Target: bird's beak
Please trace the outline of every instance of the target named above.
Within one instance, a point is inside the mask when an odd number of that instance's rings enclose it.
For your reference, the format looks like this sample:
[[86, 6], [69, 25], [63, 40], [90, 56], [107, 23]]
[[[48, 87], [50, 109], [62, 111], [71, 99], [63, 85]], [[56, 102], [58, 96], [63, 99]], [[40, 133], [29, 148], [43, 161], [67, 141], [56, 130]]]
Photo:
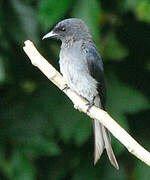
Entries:
[[52, 31], [48, 33], [44, 36], [43, 36], [42, 40], [43, 40], [47, 38], [54, 38], [58, 35]]

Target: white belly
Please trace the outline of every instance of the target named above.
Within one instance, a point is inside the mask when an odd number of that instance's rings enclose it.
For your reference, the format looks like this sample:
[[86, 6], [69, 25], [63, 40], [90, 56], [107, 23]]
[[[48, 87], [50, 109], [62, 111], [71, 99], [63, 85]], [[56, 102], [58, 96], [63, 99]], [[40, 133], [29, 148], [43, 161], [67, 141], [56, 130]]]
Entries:
[[[92, 102], [93, 98], [98, 95], [97, 88], [97, 83], [96, 81], [89, 73], [88, 67], [85, 60], [80, 58], [83, 56], [80, 54], [77, 55], [70, 52], [70, 53], [62, 51], [60, 53], [60, 58], [59, 62], [60, 66], [60, 70], [67, 83], [68, 86], [73, 90], [83, 97], [87, 99], [88, 101]], [[66, 55], [67, 53], [67, 57]]]

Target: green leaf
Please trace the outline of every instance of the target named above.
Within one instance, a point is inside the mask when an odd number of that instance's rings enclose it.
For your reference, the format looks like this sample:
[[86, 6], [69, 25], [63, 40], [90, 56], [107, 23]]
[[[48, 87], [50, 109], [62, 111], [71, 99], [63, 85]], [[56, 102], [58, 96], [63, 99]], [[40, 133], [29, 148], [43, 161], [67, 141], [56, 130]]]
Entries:
[[[110, 112], [110, 115], [122, 126], [125, 130], [129, 132], [129, 128], [128, 121], [124, 114], [122, 113], [116, 112], [116, 111], [114, 112]], [[112, 144], [114, 151], [116, 155], [120, 155], [125, 149], [125, 147], [119, 142], [121, 141], [118, 141], [113, 135], [112, 138]]]
[[17, 152], [13, 154], [12, 161], [11, 161], [13, 169], [13, 173], [12, 178], [18, 180], [22, 179], [23, 180], [33, 180], [35, 177], [35, 170], [32, 165], [32, 164], [28, 158], [24, 155], [19, 152]]
[[55, 119], [54, 123], [60, 134], [61, 139], [65, 142], [69, 142], [70, 140], [74, 140], [77, 145], [81, 145], [87, 141], [92, 132], [91, 129], [91, 121], [92, 120], [88, 121], [86, 116], [85, 115], [75, 111], [72, 106], [72, 104], [63, 103], [63, 108], [59, 110], [59, 113], [55, 114]]
[[96, 172], [96, 169], [95, 171], [94, 166], [90, 167], [88, 163], [90, 162], [86, 162], [87, 164], [86, 166], [85, 163], [82, 163], [82, 166], [78, 166], [77, 170], [76, 168], [75, 171], [75, 172], [73, 176], [72, 180], [93, 180], [91, 179], [95, 180], [99, 180], [100, 178]]
[[80, 18], [85, 21], [86, 25], [87, 24], [92, 35], [97, 44], [98, 44], [99, 40], [100, 30], [100, 12], [101, 14], [100, 2], [97, 0], [81, 0], [77, 2], [75, 7], [74, 8], [72, 12], [72, 16], [78, 18]]
[[3, 83], [4, 82], [6, 77], [4, 76], [6, 76], [5, 71], [5, 69], [2, 57], [0, 57], [0, 83]]
[[46, 30], [52, 27], [56, 21], [59, 21], [62, 17], [63, 19], [63, 17], [69, 8], [71, 3], [72, 3], [72, 0], [48, 0], [44, 1], [39, 1], [38, 8], [38, 16], [43, 28]]
[[150, 5], [149, 0], [125, 0], [121, 2], [120, 5], [120, 9], [122, 12], [129, 11], [129, 10], [132, 11], [133, 11], [133, 12], [137, 18], [139, 20], [144, 21], [150, 23]]
[[111, 59], [119, 61], [126, 57], [128, 54], [129, 53], [127, 48], [124, 47], [117, 39], [117, 38], [114, 33], [113, 34], [112, 32], [108, 34], [107, 37], [106, 41], [104, 41], [105, 45], [104, 46], [104, 52], [103, 54], [104, 58], [109, 59]]
[[23, 29], [26, 35], [26, 38], [31, 39], [35, 41], [38, 41], [38, 26], [35, 11], [34, 13], [34, 9], [30, 8], [32, 7], [26, 4], [22, 1], [16, 0], [15, 0], [11, 1], [11, 2], [15, 10], [18, 15], [18, 17], [20, 21], [21, 26]]
[[89, 122], [88, 119], [86, 116], [84, 116], [82, 117], [81, 115], [81, 118], [77, 121], [76, 126], [76, 131], [74, 133], [73, 139], [74, 139], [76, 144], [81, 146], [82, 144], [86, 142], [92, 133], [93, 132], [92, 125], [92, 119], [89, 119]]
[[140, 20], [150, 23], [150, 4], [149, 0], [138, 0], [137, 6], [135, 8], [135, 14], [139, 20]]
[[[113, 150], [116, 156], [117, 160], [119, 160], [119, 157], [118, 156], [123, 153], [126, 149], [120, 142], [121, 141], [118, 141], [113, 135], [112, 137], [112, 144]], [[126, 128], [126, 130], [127, 130], [127, 129]]]
[[108, 102], [107, 106], [110, 112], [114, 112], [131, 113], [135, 113], [141, 110], [143, 110], [149, 107], [149, 103], [147, 99], [145, 98], [143, 94], [142, 94], [138, 91], [137, 90], [130, 87], [120, 82], [116, 77], [111, 74], [111, 77], [109, 77], [108, 82], [108, 99], [107, 103]]
[[[47, 176], [46, 179], [51, 180], [59, 180], [66, 179], [65, 176], [66, 178], [69, 173], [69, 169], [68, 171], [69, 168], [67, 167], [65, 162], [67, 162], [70, 160], [68, 158], [67, 161], [66, 161], [66, 157], [65, 157], [62, 155], [58, 160], [57, 158], [57, 162], [54, 162], [51, 166], [49, 171], [50, 171], [48, 178]], [[63, 169], [62, 167], [63, 165]]]
[[30, 140], [25, 143], [27, 144], [24, 144], [25, 152], [30, 153], [28, 154], [32, 154], [32, 156], [36, 156], [47, 155], [54, 156], [59, 155], [61, 154], [61, 150], [57, 144], [54, 140], [55, 139], [50, 139], [46, 140], [48, 139], [41, 137], [43, 136], [38, 136], [30, 138]]
[[34, 180], [35, 176], [35, 170], [33, 166], [31, 161], [23, 154], [22, 153], [22, 152], [17, 150], [13, 152], [10, 160], [5, 160], [1, 165], [2, 169], [6, 176], [10, 178], [10, 179], [21, 180], [19, 179], [24, 180]]
[[128, 179], [126, 173], [125, 169], [121, 166], [121, 163], [120, 165], [120, 169], [118, 171], [116, 170], [111, 166], [108, 167], [108, 165], [106, 169], [105, 167], [104, 176], [103, 174], [103, 179], [110, 180], [127, 180]]
[[[119, 124], [128, 131], [129, 131], [129, 129], [128, 122], [126, 117], [126, 113], [135, 113], [139, 111], [143, 110], [149, 107], [149, 104], [146, 98], [138, 91], [120, 82], [117, 78], [117, 77], [112, 74], [111, 73], [111, 78], [110, 75], [108, 79], [107, 96], [108, 94], [107, 101], [107, 109], [111, 116], [118, 121]], [[119, 145], [117, 141], [113, 141], [113, 144], [118, 155], [124, 151], [124, 147], [121, 145]]]
[[[76, 121], [78, 121], [79, 118], [77, 116], [73, 111], [72, 109], [70, 109], [71, 107], [67, 106], [66, 105], [64, 102], [63, 108], [58, 111], [60, 112], [55, 114], [55, 119], [54, 124], [59, 133], [60, 138], [65, 142], [69, 142], [73, 137], [73, 132], [75, 131], [75, 127]], [[69, 109], [71, 110], [67, 111], [65, 110], [68, 109]], [[69, 108], [66, 108], [67, 107]]]
[[138, 162], [135, 169], [134, 174], [134, 179], [139, 180], [148, 180], [150, 177], [150, 170], [149, 166], [148, 166], [142, 162], [140, 161], [138, 161]]
[[138, 0], [131, 0], [133, 1], [129, 0], [123, 0], [125, 1], [121, 1], [119, 9], [121, 10], [119, 11], [125, 12], [131, 10], [129, 11], [133, 11], [136, 6], [138, 2]]

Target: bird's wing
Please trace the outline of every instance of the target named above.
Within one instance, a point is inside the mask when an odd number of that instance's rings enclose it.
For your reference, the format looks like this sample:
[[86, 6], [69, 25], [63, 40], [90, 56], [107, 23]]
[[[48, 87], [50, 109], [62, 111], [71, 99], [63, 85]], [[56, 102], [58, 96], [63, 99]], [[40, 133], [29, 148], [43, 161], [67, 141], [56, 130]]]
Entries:
[[106, 90], [104, 76], [103, 64], [99, 53], [98, 52], [94, 44], [93, 43], [89, 43], [84, 45], [84, 50], [86, 51], [84, 51], [86, 55], [86, 59], [88, 67], [88, 69], [91, 75], [98, 83], [98, 87], [97, 91], [98, 90], [101, 102], [101, 105], [103, 109], [105, 108], [106, 94]]

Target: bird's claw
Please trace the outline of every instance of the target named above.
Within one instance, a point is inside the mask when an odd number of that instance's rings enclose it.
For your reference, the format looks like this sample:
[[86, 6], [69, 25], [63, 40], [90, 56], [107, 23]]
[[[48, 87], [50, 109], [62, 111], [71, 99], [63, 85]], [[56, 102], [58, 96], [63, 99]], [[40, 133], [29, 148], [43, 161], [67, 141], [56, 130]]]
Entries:
[[95, 106], [94, 101], [96, 96], [95, 95], [91, 103], [89, 100], [88, 103], [85, 105], [88, 106], [87, 111], [88, 113], [89, 111], [94, 104]]
[[70, 89], [70, 88], [66, 83], [65, 86], [62, 90], [62, 91]]
[[91, 108], [94, 104], [94, 102], [90, 103], [89, 101], [87, 104], [86, 102], [86, 106], [89, 106], [87, 108], [87, 112], [89, 112]]

